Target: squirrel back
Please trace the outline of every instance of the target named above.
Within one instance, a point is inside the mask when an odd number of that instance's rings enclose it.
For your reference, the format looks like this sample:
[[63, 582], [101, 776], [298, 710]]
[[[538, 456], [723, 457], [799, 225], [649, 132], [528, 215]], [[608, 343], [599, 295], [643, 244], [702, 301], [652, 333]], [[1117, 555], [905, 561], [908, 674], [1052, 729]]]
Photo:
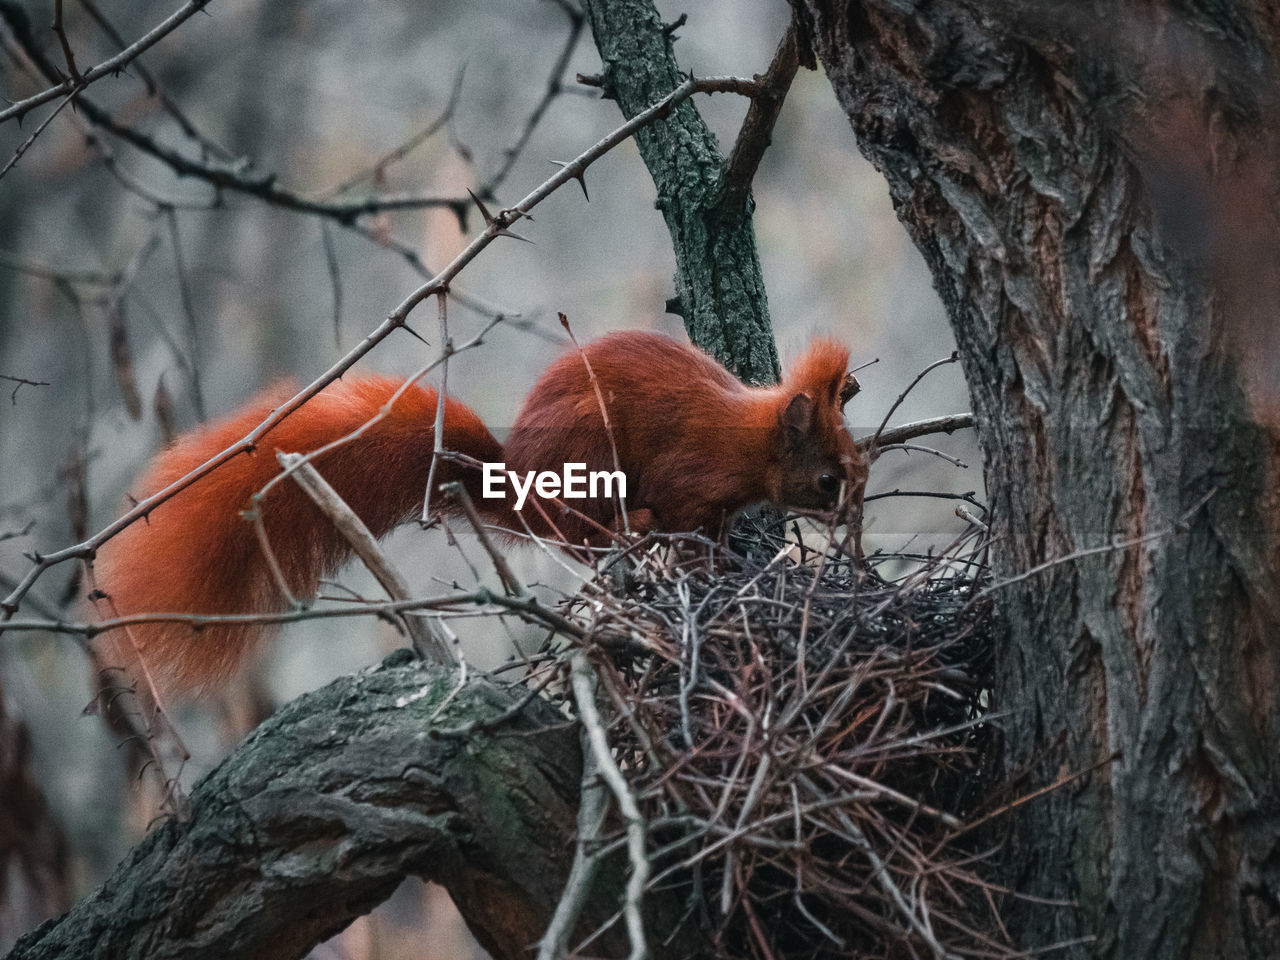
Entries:
[[[566, 463], [584, 463], [588, 471], [621, 469], [626, 477], [630, 529], [717, 534], [739, 509], [759, 500], [805, 509], [835, 507], [842, 487], [857, 497], [866, 479], [866, 460], [842, 424], [848, 349], [827, 340], [815, 341], [778, 386], [748, 387], [698, 349], [652, 333], [614, 333], [563, 355], [544, 372], [527, 399], [503, 448], [471, 409], [452, 399], [446, 400], [443, 447], [520, 473], [563, 470]], [[254, 615], [286, 608], [253, 526], [241, 518], [253, 495], [280, 472], [273, 451], [309, 453], [373, 421], [403, 380], [364, 376], [332, 384], [266, 434], [259, 450], [230, 459], [102, 546], [96, 568], [108, 617], [152, 613]], [[315, 466], [377, 537], [419, 514], [432, 459], [437, 395], [431, 388], [412, 387], [378, 420], [353, 439], [316, 459]], [[140, 623], [106, 634], [102, 660], [132, 669], [138, 656], [163, 689], [190, 690], [217, 686], [267, 631], [256, 623], [213, 624], [196, 629], [176, 623]], [[284, 579], [295, 597], [308, 597], [349, 558], [352, 550], [296, 483], [278, 483], [261, 503], [264, 528]], [[570, 546], [599, 542], [622, 527], [612, 498], [563, 501], [532, 496], [518, 515], [508, 499], [484, 498], [481, 470], [445, 458], [437, 465], [436, 483], [460, 480], [484, 519], [519, 534], [526, 524], [538, 535], [560, 537]], [[258, 396], [226, 419], [190, 431], [157, 457], [134, 489], [138, 499], [153, 494], [234, 444], [266, 418], [289, 394], [281, 388]]]
[[[614, 470], [614, 451], [628, 485], [627, 503], [633, 530], [690, 531], [698, 529], [713, 538], [740, 509], [757, 502], [818, 509], [835, 507], [842, 480], [853, 493], [861, 489], [866, 477], [866, 459], [843, 426], [842, 391], [847, 379], [848, 349], [833, 341], [817, 339], [790, 369], [780, 386], [746, 386], [700, 349], [654, 333], [620, 331], [565, 354], [548, 368], [527, 398], [504, 447], [508, 469], [524, 472], [567, 462], [585, 462], [587, 471]], [[524, 513], [550, 516], [565, 539], [579, 544], [600, 527], [619, 529], [614, 504], [608, 499], [576, 501], [582, 519], [545, 500]], [[608, 415], [610, 429], [606, 429], [602, 408]]]

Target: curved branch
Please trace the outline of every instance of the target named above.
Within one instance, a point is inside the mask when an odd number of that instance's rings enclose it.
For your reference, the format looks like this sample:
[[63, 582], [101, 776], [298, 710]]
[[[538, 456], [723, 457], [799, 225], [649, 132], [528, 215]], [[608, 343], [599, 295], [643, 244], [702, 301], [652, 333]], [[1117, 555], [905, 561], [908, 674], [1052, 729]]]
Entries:
[[[581, 761], [577, 732], [551, 704], [536, 698], [496, 730], [486, 731], [483, 721], [503, 716], [525, 691], [479, 677], [461, 688], [433, 720], [456, 686], [453, 671], [414, 662], [404, 650], [372, 672], [345, 678], [296, 700], [266, 722], [192, 792], [190, 822], [167, 821], [145, 838], [99, 890], [19, 942], [9, 960], [72, 956], [141, 956], [190, 960], [236, 956], [300, 957], [387, 897], [408, 874], [445, 885], [481, 944], [498, 960], [527, 956], [528, 947], [543, 935], [569, 871], [574, 845]], [[617, 907], [606, 891], [587, 901], [583, 924], [588, 931], [603, 923]], [[431, 736], [432, 722], [448, 727], [482, 720], [466, 738]], [[612, 930], [605, 934], [606, 952], [615, 955], [626, 949]]]

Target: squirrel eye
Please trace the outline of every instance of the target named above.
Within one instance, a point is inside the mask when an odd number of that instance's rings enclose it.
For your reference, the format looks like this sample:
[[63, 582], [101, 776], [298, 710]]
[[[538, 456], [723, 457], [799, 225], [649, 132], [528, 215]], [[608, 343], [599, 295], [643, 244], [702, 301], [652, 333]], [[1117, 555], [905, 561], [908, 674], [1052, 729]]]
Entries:
[[819, 489], [824, 493], [830, 494], [837, 492], [839, 485], [839, 480], [831, 474], [824, 474], [819, 476], [818, 483]]

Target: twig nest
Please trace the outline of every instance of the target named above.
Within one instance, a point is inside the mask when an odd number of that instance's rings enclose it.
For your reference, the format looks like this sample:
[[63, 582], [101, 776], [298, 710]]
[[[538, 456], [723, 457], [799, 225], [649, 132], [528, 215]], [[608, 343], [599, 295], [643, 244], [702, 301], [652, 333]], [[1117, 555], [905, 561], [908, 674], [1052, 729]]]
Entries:
[[973, 554], [913, 561], [909, 575], [891, 582], [833, 547], [824, 553], [781, 556], [765, 566], [711, 564], [707, 559], [672, 563], [670, 553], [659, 549], [637, 557], [626, 596], [616, 596], [606, 575], [590, 603], [602, 710], [611, 745], [646, 820], [652, 886], [687, 890], [687, 921], [701, 924], [723, 957], [779, 958], [999, 956], [1016, 952], [1003, 935], [975, 832], [966, 828], [994, 808], [988, 771], [994, 736], [988, 719], [991, 631], [989, 604], [976, 598], [987, 575]]

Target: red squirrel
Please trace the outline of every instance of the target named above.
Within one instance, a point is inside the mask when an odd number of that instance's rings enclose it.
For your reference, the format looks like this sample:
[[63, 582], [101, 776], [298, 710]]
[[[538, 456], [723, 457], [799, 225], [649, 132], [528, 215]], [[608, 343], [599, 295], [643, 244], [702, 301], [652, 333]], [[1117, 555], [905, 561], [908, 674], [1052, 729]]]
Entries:
[[[703, 352], [658, 334], [627, 332], [608, 335], [566, 354], [549, 366], [528, 396], [503, 446], [469, 408], [448, 397], [444, 415], [443, 449], [519, 472], [563, 469], [566, 463], [584, 463], [588, 472], [621, 469], [627, 479], [628, 526], [634, 531], [703, 531], [714, 537], [739, 509], [760, 501], [798, 508], [833, 508], [843, 485], [857, 495], [866, 481], [866, 459], [843, 425], [841, 408], [848, 395], [848, 349], [828, 340], [814, 341], [778, 386], [747, 387]], [[104, 612], [120, 616], [145, 613], [255, 614], [286, 608], [252, 526], [240, 516], [251, 496], [280, 471], [272, 451], [308, 452], [350, 433], [375, 416], [403, 380], [369, 376], [335, 382], [270, 431], [261, 449], [236, 457], [159, 506], [100, 548], [96, 584], [111, 602]], [[431, 387], [413, 387], [361, 436], [315, 459], [315, 466], [377, 537], [419, 515], [433, 453], [437, 393]], [[163, 690], [211, 689], [225, 679], [267, 630], [258, 624], [214, 624], [195, 630], [181, 624], [135, 624], [104, 653], [108, 663], [131, 664], [135, 648]], [[296, 484], [284, 481], [263, 498], [262, 516], [273, 552], [295, 597], [311, 596], [352, 554], [348, 545]], [[437, 467], [436, 484], [460, 480], [484, 520], [514, 531], [558, 536], [574, 546], [621, 528], [614, 498], [559, 501], [530, 494], [519, 515], [507, 499], [485, 499], [480, 469], [443, 457]], [[226, 419], [190, 430], [156, 458], [138, 482], [137, 495], [150, 496], [242, 438], [288, 396], [278, 388], [258, 396]], [[455, 511], [455, 504], [432, 491], [432, 510]]]

